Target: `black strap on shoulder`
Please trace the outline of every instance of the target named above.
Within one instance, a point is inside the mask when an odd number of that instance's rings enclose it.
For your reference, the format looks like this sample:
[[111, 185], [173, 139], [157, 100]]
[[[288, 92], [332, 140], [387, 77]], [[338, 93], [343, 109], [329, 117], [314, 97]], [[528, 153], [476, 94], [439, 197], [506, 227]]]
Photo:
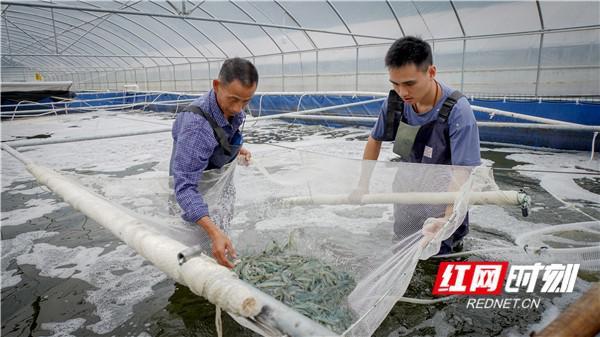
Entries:
[[384, 133], [384, 139], [388, 140], [392, 140], [395, 138], [394, 135], [398, 127], [398, 123], [395, 121], [400, 121], [403, 113], [404, 107], [404, 102], [396, 92], [395, 90], [390, 90], [387, 101], [386, 121]]
[[195, 105], [188, 105], [183, 111], [189, 111], [199, 115], [203, 117], [208, 121], [210, 125], [213, 130], [215, 137], [224, 151], [225, 155], [231, 155], [232, 152], [231, 145], [228, 140], [227, 134], [217, 123], [212, 117], [201, 108]]
[[445, 100], [439, 112], [438, 118], [442, 120], [443, 122], [447, 122], [447, 121], [452, 110], [454, 106], [457, 102], [463, 95], [460, 91], [456, 90]]

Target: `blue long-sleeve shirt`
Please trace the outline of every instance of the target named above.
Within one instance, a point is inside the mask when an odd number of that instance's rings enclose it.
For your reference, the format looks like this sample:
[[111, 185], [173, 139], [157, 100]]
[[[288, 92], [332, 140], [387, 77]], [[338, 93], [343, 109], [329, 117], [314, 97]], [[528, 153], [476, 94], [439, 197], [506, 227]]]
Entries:
[[[209, 123], [205, 118], [192, 112], [180, 112], [177, 117], [172, 127], [173, 147], [173, 152], [170, 166], [174, 181], [174, 190], [176, 199], [183, 211], [182, 218], [189, 222], [196, 222], [203, 217], [209, 215], [208, 207], [197, 187], [203, 172], [207, 167], [210, 159], [215, 149], [219, 144]], [[212, 90], [191, 104], [198, 106], [207, 113], [211, 115], [219, 126], [224, 129], [230, 141], [233, 136], [243, 123], [246, 115], [242, 112], [237, 114], [228, 122], [217, 103], [215, 94]]]

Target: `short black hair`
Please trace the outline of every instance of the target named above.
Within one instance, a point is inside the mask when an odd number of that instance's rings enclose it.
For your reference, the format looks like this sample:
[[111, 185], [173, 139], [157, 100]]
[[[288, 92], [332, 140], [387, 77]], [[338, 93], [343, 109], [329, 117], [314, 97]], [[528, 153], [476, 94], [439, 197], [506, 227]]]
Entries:
[[411, 36], [406, 36], [395, 41], [389, 49], [385, 58], [385, 64], [387, 68], [399, 68], [405, 65], [413, 64], [418, 68], [424, 71], [426, 71], [429, 66], [433, 64], [432, 50], [429, 44], [423, 40], [419, 38]]
[[222, 84], [227, 85], [236, 80], [238, 80], [245, 86], [251, 86], [258, 82], [258, 73], [254, 65], [248, 60], [236, 57], [237, 58], [231, 58], [224, 61], [219, 73], [218, 78]]

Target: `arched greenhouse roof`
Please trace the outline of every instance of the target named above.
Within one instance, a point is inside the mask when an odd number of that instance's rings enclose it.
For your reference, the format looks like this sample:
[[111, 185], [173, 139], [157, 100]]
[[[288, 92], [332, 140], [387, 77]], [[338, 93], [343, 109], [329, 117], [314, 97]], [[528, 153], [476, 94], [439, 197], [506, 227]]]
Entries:
[[600, 3], [595, 1], [245, 1], [2, 1], [2, 81], [32, 80], [35, 72], [50, 80], [73, 80], [77, 89], [120, 89], [125, 84], [136, 83], [147, 90], [204, 91], [224, 59], [236, 56], [250, 58], [257, 65], [261, 78], [259, 91], [350, 90], [386, 91], [388, 87], [383, 58], [388, 47], [397, 38], [408, 35], [420, 36], [432, 44], [440, 78], [469, 94], [494, 95], [567, 96], [595, 96], [600, 92]]

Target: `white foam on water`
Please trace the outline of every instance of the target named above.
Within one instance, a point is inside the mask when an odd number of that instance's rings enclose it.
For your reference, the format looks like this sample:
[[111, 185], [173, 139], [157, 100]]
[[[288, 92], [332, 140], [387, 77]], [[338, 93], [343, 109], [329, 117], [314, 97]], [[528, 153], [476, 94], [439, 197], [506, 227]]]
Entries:
[[[49, 134], [53, 135], [49, 139], [67, 139], [93, 135], [111, 134], [121, 132], [126, 129], [145, 130], [153, 130], [170, 126], [173, 120], [162, 120], [158, 121], [156, 117], [142, 114], [135, 114], [135, 117], [121, 113], [96, 111], [91, 113], [40, 117], [14, 120], [9, 122], [2, 123], [2, 141], [9, 140], [8, 145], [10, 145], [10, 140], [21, 140], [18, 137], [32, 136], [42, 134]], [[31, 141], [38, 141], [44, 139], [31, 139]]]
[[[94, 171], [105, 171], [109, 172], [122, 171], [132, 166], [153, 161], [168, 162], [171, 152], [172, 139], [169, 132], [153, 134], [56, 144], [41, 145], [19, 148], [19, 152], [26, 151], [25, 155], [35, 162], [49, 167], [56, 170], [73, 169], [90, 169]], [[122, 119], [112, 116], [103, 116], [87, 123], [80, 128], [68, 129], [68, 137], [62, 137], [54, 136], [50, 139], [75, 138], [81, 136], [99, 135], [123, 132], [127, 130], [138, 131], [147, 130], [132, 122], [123, 124]], [[22, 164], [2, 150], [2, 177], [3, 187], [9, 185], [12, 181], [27, 180], [32, 180], [31, 176], [26, 170]], [[18, 134], [36, 133], [28, 125], [19, 121], [8, 128], [2, 122], [3, 137]], [[49, 124], [41, 127], [48, 130], [52, 130], [54, 120], [45, 120]], [[99, 123], [97, 127], [88, 127], [92, 123]], [[4, 179], [8, 176], [10, 180]]]
[[481, 158], [481, 166], [488, 167], [493, 167], [493, 164], [496, 163], [492, 160], [487, 159], [483, 158]]
[[41, 217], [54, 211], [69, 206], [67, 203], [52, 199], [31, 199], [26, 201], [24, 205], [28, 207], [13, 210], [6, 212], [2, 212], [2, 218], [0, 224], [0, 226], [15, 226], [23, 224], [29, 220]]
[[475, 205], [470, 208], [469, 215], [470, 223], [476, 223], [479, 227], [487, 228], [508, 234], [513, 240], [518, 236], [526, 232], [549, 226], [548, 224], [530, 222], [511, 216], [506, 210], [499, 206], [493, 205]]
[[54, 332], [54, 334], [46, 337], [75, 337], [71, 333], [77, 330], [82, 327], [86, 320], [82, 318], [75, 318], [62, 322], [56, 322], [42, 323], [41, 328], [44, 330], [50, 330]]
[[24, 165], [5, 151], [0, 151], [2, 173], [1, 175], [2, 189], [3, 193], [6, 189], [6, 188], [15, 182], [25, 182], [34, 180], [30, 173], [26, 170]]
[[21, 276], [16, 274], [17, 270], [9, 270], [7, 269], [9, 265], [13, 260], [22, 255], [29, 252], [33, 246], [35, 240], [49, 237], [59, 234], [55, 232], [36, 231], [32, 232], [29, 232], [17, 235], [15, 238], [1, 241], [1, 266], [2, 270], [1, 277], [1, 289], [17, 285], [21, 280]]
[[152, 287], [166, 279], [166, 275], [153, 266], [144, 264], [144, 259], [124, 244], [114, 250], [104, 254], [104, 248], [96, 247], [91, 248], [79, 247], [71, 248], [55, 246], [45, 243], [37, 243], [31, 253], [21, 255], [17, 259], [18, 264], [31, 264], [40, 270], [40, 276], [59, 278], [77, 278], [87, 282], [97, 289], [87, 291], [86, 300], [96, 306], [95, 314], [101, 318], [99, 322], [87, 326], [88, 329], [98, 334], [108, 333], [129, 319], [133, 314], [134, 305], [153, 295]]
[[13, 195], [19, 195], [17, 194], [26, 195], [37, 195], [43, 193], [51, 193], [48, 189], [38, 185], [31, 188], [30, 185], [25, 184], [21, 184], [14, 187], [10, 190], [5, 193], [7, 193]]
[[87, 248], [81, 246], [73, 248], [63, 247], [51, 245], [47, 243], [39, 243], [35, 245], [30, 253], [21, 255], [17, 257], [17, 263], [21, 265], [29, 264], [35, 266], [40, 272], [39, 274], [44, 277], [59, 278], [69, 278], [85, 269], [89, 269], [91, 265], [95, 265], [95, 261], [104, 250], [104, 248], [97, 247]]
[[[484, 146], [483, 146], [481, 147], [480, 148], [480, 152], [492, 152], [513, 153], [529, 153], [534, 152], [537, 150], [512, 147], [508, 147], [488, 148]], [[543, 152], [546, 153], [548, 152]]]
[[[550, 171], [558, 171], [563, 173], [529, 172], [520, 170], [520, 174], [540, 181], [540, 185], [551, 194], [562, 201], [570, 201], [581, 200], [586, 201], [600, 205], [600, 195], [591, 192], [583, 188], [576, 183], [573, 179], [588, 177], [586, 178], [598, 177], [591, 174], [584, 173], [593, 173], [585, 169], [594, 170], [596, 174], [600, 171], [600, 160], [590, 160], [588, 156], [583, 152], [573, 153], [517, 153], [508, 155], [507, 158], [512, 160], [529, 163], [515, 166], [514, 169]], [[567, 172], [575, 172], [581, 174], [570, 174]]]

